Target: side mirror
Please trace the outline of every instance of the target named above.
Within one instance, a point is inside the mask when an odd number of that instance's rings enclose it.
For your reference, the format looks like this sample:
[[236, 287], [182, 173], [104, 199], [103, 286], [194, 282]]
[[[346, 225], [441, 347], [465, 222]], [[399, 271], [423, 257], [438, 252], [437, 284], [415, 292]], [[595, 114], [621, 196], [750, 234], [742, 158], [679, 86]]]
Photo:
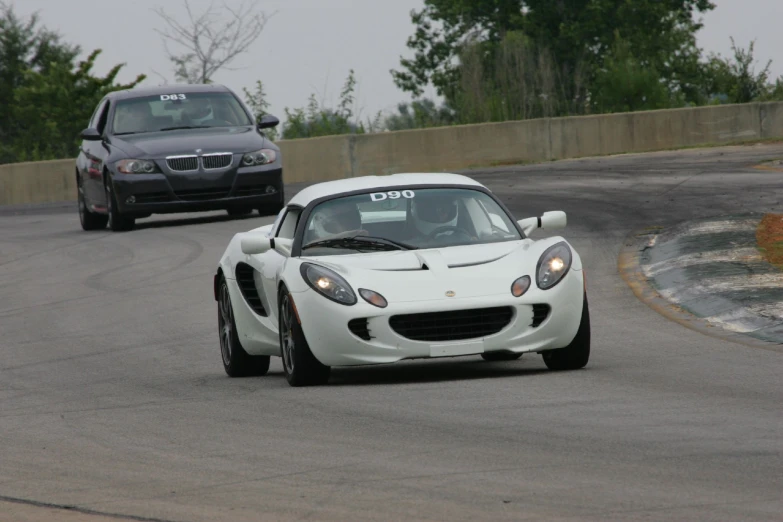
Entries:
[[285, 238], [268, 238], [270, 237], [254, 234], [248, 234], [240, 240], [241, 249], [244, 254], [249, 255], [263, 254], [272, 249], [287, 257], [291, 255], [292, 250], [293, 240]]
[[262, 254], [272, 248], [271, 239], [267, 237], [253, 234], [254, 235], [248, 235], [242, 238], [240, 242], [242, 252], [247, 255]]
[[276, 127], [280, 122], [278, 118], [274, 116], [268, 114], [265, 115], [259, 120], [257, 125], [259, 129], [270, 128]]
[[549, 211], [551, 212], [546, 212], [540, 217], [533, 217], [520, 220], [517, 222], [527, 237], [536, 229], [558, 229], [566, 227], [567, 223], [567, 217], [565, 212], [561, 211]]
[[567, 223], [567, 217], [565, 212], [561, 211], [550, 211], [543, 214], [541, 218], [541, 228], [546, 229], [561, 229], [566, 227]]
[[100, 133], [97, 129], [93, 128], [87, 128], [82, 131], [80, 135], [82, 139], [89, 141], [100, 141], [102, 138]]

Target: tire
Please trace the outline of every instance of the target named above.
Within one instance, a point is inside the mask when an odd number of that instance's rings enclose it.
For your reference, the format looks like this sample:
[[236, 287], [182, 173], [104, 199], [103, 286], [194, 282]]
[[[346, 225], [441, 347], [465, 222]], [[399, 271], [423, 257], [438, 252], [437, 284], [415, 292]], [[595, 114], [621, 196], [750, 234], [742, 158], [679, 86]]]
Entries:
[[481, 357], [486, 361], [494, 362], [499, 361], [510, 361], [519, 359], [523, 355], [522, 353], [502, 352], [489, 352], [481, 354]]
[[294, 387], [320, 385], [326, 384], [329, 380], [331, 368], [320, 363], [311, 352], [300, 325], [297, 320], [290, 295], [284, 287], [279, 294], [279, 311], [278, 315], [280, 344], [284, 373], [289, 384]]
[[218, 328], [220, 343], [221, 358], [225, 372], [230, 377], [261, 376], [267, 374], [270, 364], [270, 356], [251, 356], [243, 348], [239, 339], [226, 279], [222, 276], [219, 281], [218, 300]]
[[86, 231], [96, 230], [100, 230], [105, 228], [109, 219], [107, 215], [100, 214], [92, 212], [87, 208], [84, 198], [84, 190], [81, 182], [81, 178], [77, 174], [77, 195], [79, 216], [82, 229]]
[[108, 217], [108, 226], [113, 231], [128, 231], [133, 229], [135, 225], [135, 218], [130, 216], [122, 215], [119, 210], [113, 190], [112, 191], [110, 182], [107, 178], [104, 184], [106, 193]]
[[586, 366], [590, 357], [591, 341], [591, 334], [589, 310], [586, 294], [583, 299], [583, 309], [580, 324], [577, 332], [571, 343], [566, 347], [559, 349], [542, 352], [542, 356], [546, 365], [550, 370], [559, 371], [580, 369]]

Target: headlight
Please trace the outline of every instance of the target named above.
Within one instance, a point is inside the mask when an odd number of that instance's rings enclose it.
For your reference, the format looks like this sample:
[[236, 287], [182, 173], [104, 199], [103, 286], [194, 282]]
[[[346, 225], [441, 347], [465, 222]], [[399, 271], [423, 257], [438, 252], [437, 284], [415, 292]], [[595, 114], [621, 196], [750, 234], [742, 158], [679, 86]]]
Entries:
[[522, 276], [513, 282], [511, 288], [512, 295], [516, 297], [520, 297], [529, 289], [531, 282], [530, 276]]
[[348, 283], [340, 276], [333, 271], [327, 268], [307, 263], [303, 263], [300, 268], [300, 273], [309, 286], [325, 297], [341, 304], [348, 305], [355, 305], [358, 299]]
[[125, 159], [117, 162], [116, 167], [119, 172], [126, 174], [146, 174], [153, 173], [158, 171], [156, 164], [152, 160], [130, 159]]
[[380, 294], [374, 291], [366, 289], [359, 289], [359, 293], [364, 300], [373, 305], [380, 308], [385, 308], [388, 304], [385, 298]]
[[545, 290], [553, 287], [564, 277], [570, 268], [572, 259], [571, 251], [566, 243], [562, 242], [551, 247], [545, 251], [539, 260], [537, 268], [537, 284], [540, 289]]
[[244, 154], [242, 161], [242, 166], [256, 166], [269, 164], [275, 162], [277, 155], [276, 151], [271, 149], [262, 149], [257, 151]]

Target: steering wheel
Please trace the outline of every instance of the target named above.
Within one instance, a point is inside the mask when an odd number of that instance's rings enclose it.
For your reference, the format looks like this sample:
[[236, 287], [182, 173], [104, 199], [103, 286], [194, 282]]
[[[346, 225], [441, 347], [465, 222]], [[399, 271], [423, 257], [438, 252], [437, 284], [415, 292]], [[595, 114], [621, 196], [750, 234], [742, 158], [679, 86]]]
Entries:
[[458, 234], [465, 238], [466, 240], [471, 241], [474, 239], [470, 234], [463, 229], [456, 226], [446, 225], [437, 228], [430, 232], [427, 236], [428, 239], [434, 239], [438, 235], [444, 232], [449, 231], [453, 231]]

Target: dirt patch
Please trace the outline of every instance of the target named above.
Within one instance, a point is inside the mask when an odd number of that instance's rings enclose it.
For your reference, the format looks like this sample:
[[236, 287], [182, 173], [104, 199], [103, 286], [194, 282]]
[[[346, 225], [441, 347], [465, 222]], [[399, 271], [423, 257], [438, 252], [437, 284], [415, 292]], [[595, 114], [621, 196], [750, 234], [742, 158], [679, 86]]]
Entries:
[[756, 233], [759, 250], [767, 261], [783, 270], [783, 214], [766, 214], [762, 219], [757, 228]]

